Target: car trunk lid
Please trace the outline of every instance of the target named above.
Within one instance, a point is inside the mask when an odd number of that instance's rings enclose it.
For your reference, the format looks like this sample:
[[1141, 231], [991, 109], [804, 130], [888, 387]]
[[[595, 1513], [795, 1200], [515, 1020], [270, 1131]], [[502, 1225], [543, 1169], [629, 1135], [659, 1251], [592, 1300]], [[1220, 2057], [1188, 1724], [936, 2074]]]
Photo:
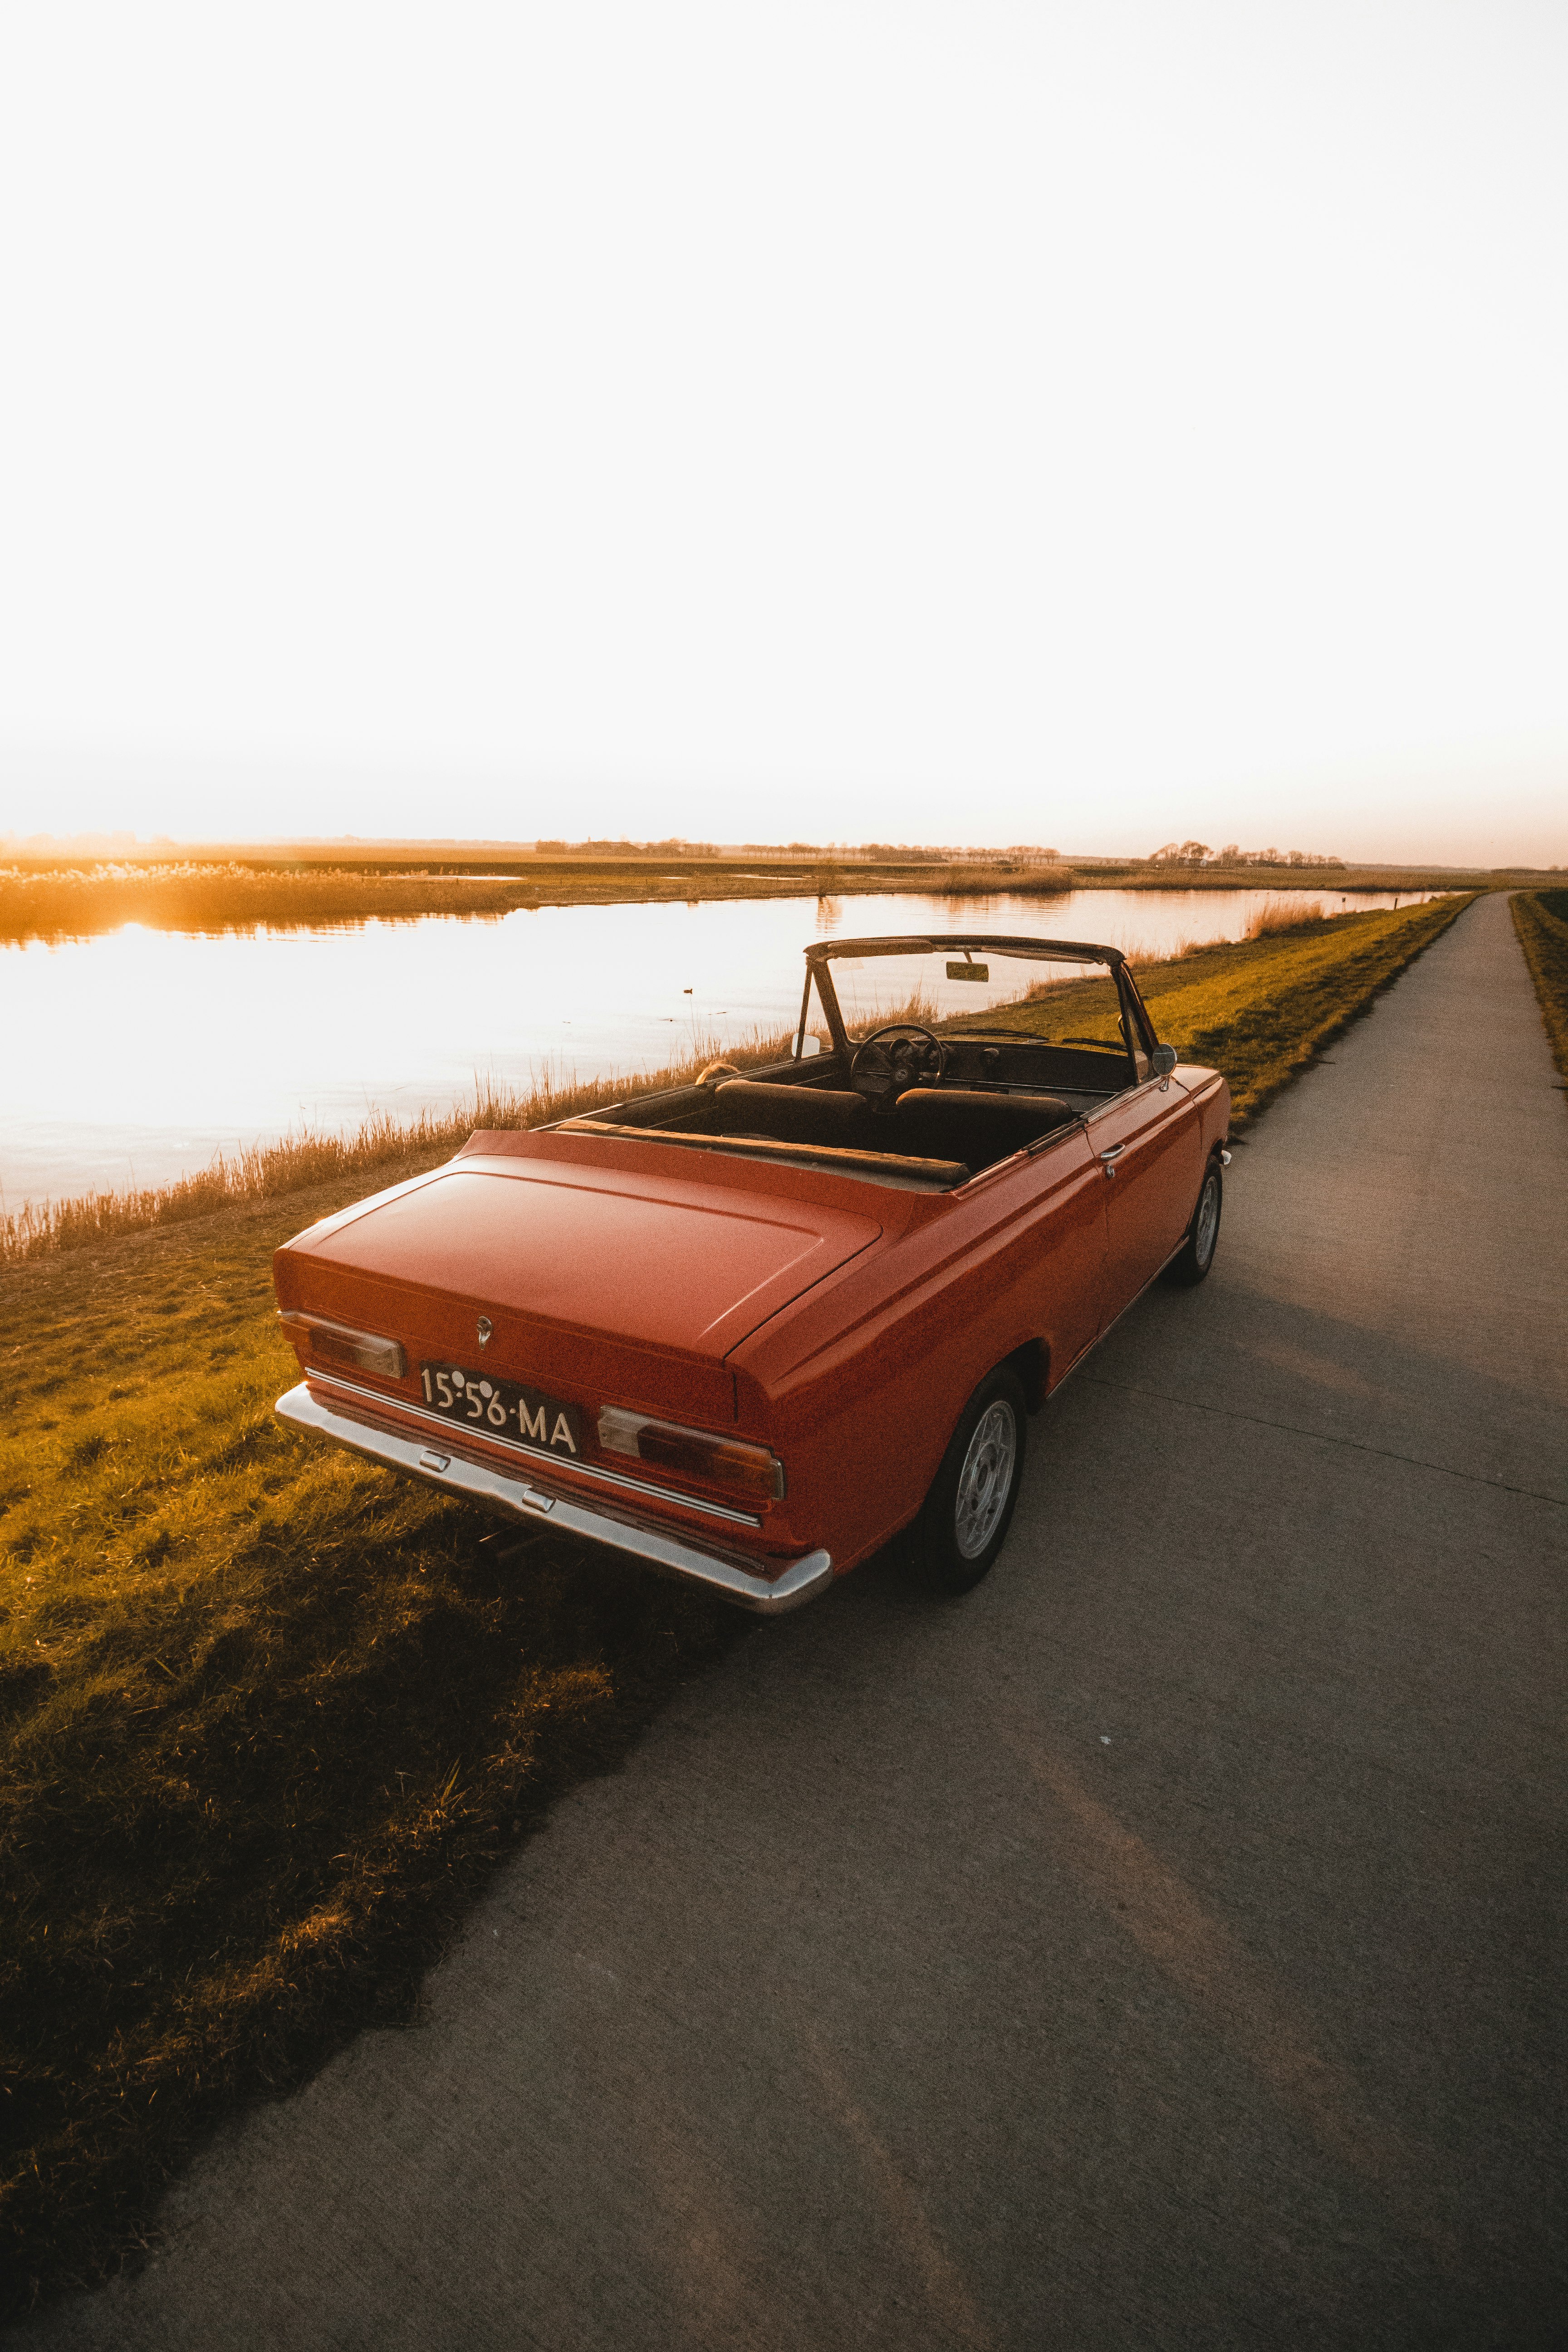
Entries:
[[564, 1393], [733, 1419], [735, 1396], [724, 1357], [763, 1321], [879, 1238], [879, 1222], [827, 1203], [734, 1189], [682, 1174], [598, 1167], [518, 1150], [536, 1139], [516, 1137], [504, 1153], [470, 1152], [450, 1166], [312, 1227], [279, 1254], [279, 1301], [402, 1337], [412, 1355], [475, 1362], [480, 1316], [493, 1326], [485, 1364]]

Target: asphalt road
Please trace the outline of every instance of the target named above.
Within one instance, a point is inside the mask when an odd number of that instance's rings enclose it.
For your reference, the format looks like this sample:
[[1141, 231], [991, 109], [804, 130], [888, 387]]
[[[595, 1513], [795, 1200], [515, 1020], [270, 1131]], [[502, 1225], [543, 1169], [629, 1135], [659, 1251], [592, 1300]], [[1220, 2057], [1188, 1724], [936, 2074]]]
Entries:
[[426, 2023], [364, 2037], [296, 2098], [237, 2124], [168, 2200], [165, 2249], [139, 2277], [57, 2307], [17, 2340], [127, 2352], [288, 2346], [307, 2352], [898, 2348], [1531, 2347], [1563, 2341], [1561, 1597], [1568, 1541], [1568, 1118], [1502, 898], [1470, 910], [1237, 1151], [1215, 1276], [1197, 1294], [1152, 1293], [1037, 1423], [1025, 1499], [1003, 1564], [968, 1601], [928, 1605], [878, 1563], [797, 1617], [763, 1625], [664, 1716], [621, 1776], [581, 1789], [504, 1871], [432, 1984]]

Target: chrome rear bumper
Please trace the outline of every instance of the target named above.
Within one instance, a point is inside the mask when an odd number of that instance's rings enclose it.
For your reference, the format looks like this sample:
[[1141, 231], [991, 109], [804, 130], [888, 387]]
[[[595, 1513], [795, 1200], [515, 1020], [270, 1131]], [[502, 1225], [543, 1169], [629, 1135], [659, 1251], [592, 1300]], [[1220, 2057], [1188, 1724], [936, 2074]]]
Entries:
[[552, 1486], [509, 1475], [437, 1444], [405, 1437], [324, 1404], [303, 1381], [279, 1398], [275, 1410], [285, 1422], [511, 1518], [535, 1526], [542, 1524], [606, 1545], [647, 1561], [661, 1571], [698, 1581], [739, 1605], [760, 1613], [783, 1613], [813, 1598], [833, 1580], [831, 1555], [819, 1549], [784, 1565], [773, 1578], [760, 1574], [731, 1556], [694, 1547], [690, 1542], [586, 1503]]

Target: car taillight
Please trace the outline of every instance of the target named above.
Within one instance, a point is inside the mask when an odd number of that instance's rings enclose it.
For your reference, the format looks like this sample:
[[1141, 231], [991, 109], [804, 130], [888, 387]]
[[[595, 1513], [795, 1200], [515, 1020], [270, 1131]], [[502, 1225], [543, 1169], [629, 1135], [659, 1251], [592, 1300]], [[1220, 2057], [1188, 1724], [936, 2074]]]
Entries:
[[279, 1312], [279, 1322], [304, 1363], [307, 1357], [319, 1363], [351, 1367], [386, 1378], [398, 1379], [405, 1374], [406, 1360], [403, 1345], [395, 1339], [353, 1329], [315, 1317], [295, 1312]]
[[782, 1498], [785, 1491], [784, 1465], [764, 1447], [665, 1423], [619, 1408], [608, 1407], [600, 1412], [597, 1427], [600, 1447], [607, 1453], [627, 1455], [677, 1476], [699, 1481], [751, 1500], [764, 1503]]

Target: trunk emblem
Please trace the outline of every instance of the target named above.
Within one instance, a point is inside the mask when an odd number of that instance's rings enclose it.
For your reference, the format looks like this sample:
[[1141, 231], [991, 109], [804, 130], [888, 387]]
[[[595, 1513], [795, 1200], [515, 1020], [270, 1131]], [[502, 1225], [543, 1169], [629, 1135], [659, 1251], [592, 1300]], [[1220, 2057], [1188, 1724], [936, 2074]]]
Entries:
[[488, 1345], [493, 1334], [493, 1326], [489, 1318], [481, 1315], [477, 1323], [477, 1335], [479, 1347], [482, 1349]]

